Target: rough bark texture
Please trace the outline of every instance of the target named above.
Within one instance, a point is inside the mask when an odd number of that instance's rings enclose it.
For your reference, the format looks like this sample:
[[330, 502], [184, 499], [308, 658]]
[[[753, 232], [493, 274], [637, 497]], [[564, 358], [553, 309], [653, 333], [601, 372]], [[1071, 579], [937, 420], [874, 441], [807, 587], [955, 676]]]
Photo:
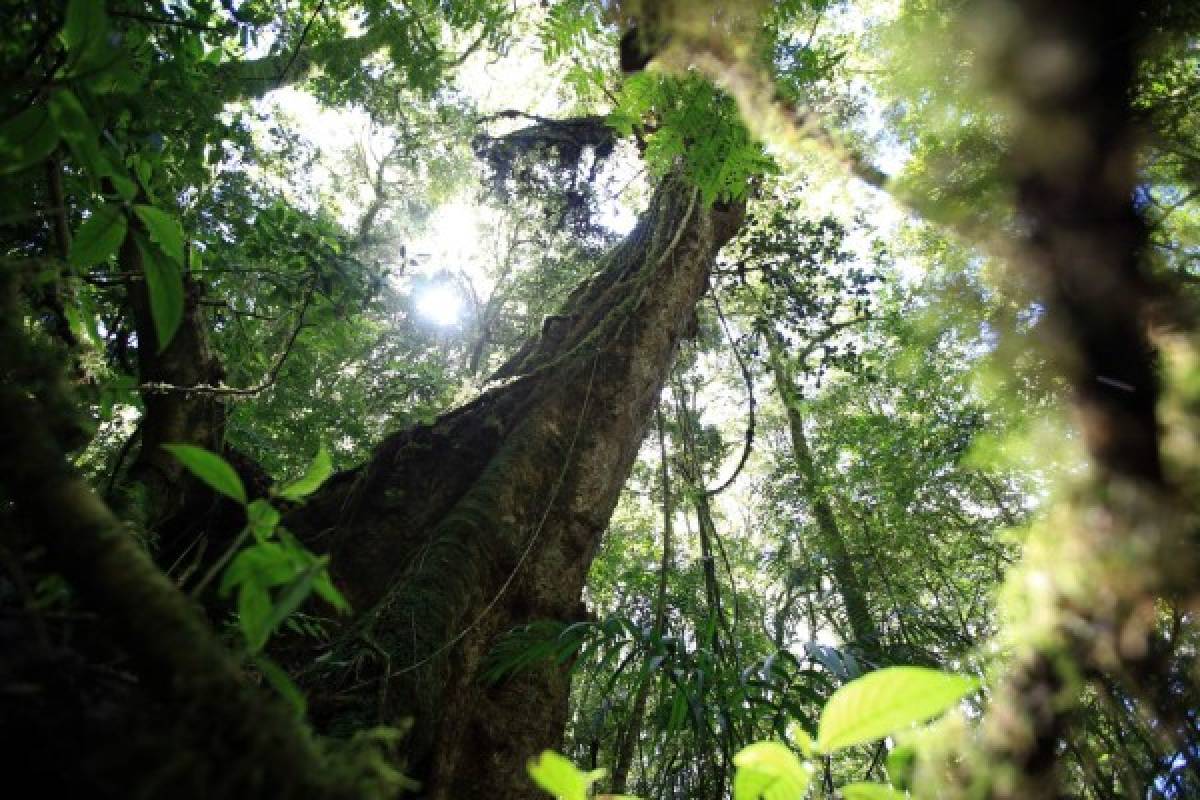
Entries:
[[190, 444], [220, 452], [224, 432], [225, 408], [221, 399], [205, 393], [183, 391], [191, 387], [221, 385], [225, 371], [209, 346], [207, 327], [198, 302], [202, 287], [184, 274], [185, 304], [184, 318], [169, 344], [160, 351], [145, 280], [142, 255], [131, 233], [120, 250], [121, 266], [131, 277], [127, 283], [127, 296], [138, 338], [138, 376], [143, 387], [156, 385], [164, 388], [141, 390], [146, 412], [141, 421], [139, 454], [130, 468], [129, 481], [142, 485], [145, 520], [150, 526], [178, 514], [186, 501], [186, 488], [197, 485], [187, 480], [181, 463], [162, 448], [162, 444], [177, 443]]
[[243, 455], [224, 446], [228, 399], [221, 393], [226, 373], [218, 355], [211, 347], [208, 326], [201, 301], [205, 287], [183, 271], [184, 308], [182, 320], [168, 345], [160, 350], [144, 274], [143, 254], [135, 240], [134, 230], [145, 236], [140, 222], [135, 220], [118, 256], [126, 278], [126, 297], [138, 341], [137, 366], [144, 413], [138, 424], [136, 456], [124, 474], [116, 475], [122, 491], [110, 495], [120, 516], [133, 521], [151, 537], [156, 562], [182, 584], [189, 575], [203, 574], [233, 540], [245, 519], [240, 506], [217, 494], [185, 470], [180, 462], [162, 446], [168, 444], [189, 444], [222, 454], [239, 472], [252, 497], [261, 493], [270, 482], [259, 465]]
[[561, 314], [547, 319], [541, 335], [521, 349], [495, 376], [499, 383], [469, 404], [434, 422], [389, 437], [366, 466], [333, 480], [293, 525], [313, 546], [330, 548], [335, 576], [361, 616], [344, 632], [338, 650], [344, 657], [363, 650], [381, 654], [379, 670], [367, 690], [323, 708], [317, 699], [313, 713], [331, 730], [348, 729], [367, 721], [415, 718], [409, 744], [410, 772], [423, 781], [425, 797], [537, 797], [524, 772], [527, 758], [557, 744], [565, 723], [568, 677], [553, 666], [485, 687], [477, 677], [497, 635], [532, 619], [578, 619], [581, 591], [593, 556], [632, 463], [680, 339], [688, 329], [717, 249], [737, 230], [742, 211], [704, 208], [693, 191], [674, 178], [665, 180], [636, 229], [606, 257], [596, 274], [572, 294]]

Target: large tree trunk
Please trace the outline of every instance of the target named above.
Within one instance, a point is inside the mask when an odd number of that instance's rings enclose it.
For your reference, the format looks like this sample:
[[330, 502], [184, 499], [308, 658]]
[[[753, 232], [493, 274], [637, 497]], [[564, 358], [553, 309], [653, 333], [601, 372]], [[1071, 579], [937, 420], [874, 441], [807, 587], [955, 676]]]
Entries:
[[355, 652], [381, 653], [379, 673], [348, 701], [343, 693], [335, 706], [314, 700], [317, 721], [332, 730], [348, 730], [367, 721], [415, 718], [408, 745], [409, 771], [424, 783], [424, 795], [435, 798], [535, 796], [524, 771], [527, 758], [558, 743], [565, 724], [568, 675], [553, 665], [485, 687], [478, 676], [497, 635], [532, 619], [579, 619], [581, 591], [593, 556], [633, 461], [680, 340], [690, 326], [716, 251], [740, 225], [741, 211], [704, 208], [695, 191], [671, 177], [663, 183], [636, 229], [604, 259], [595, 276], [571, 294], [561, 315], [547, 318], [541, 335], [526, 345], [496, 374], [499, 383], [467, 406], [385, 440], [365, 467], [334, 479], [292, 523], [313, 545], [331, 550], [335, 576], [359, 613], [338, 644], [339, 655], [352, 658]]
[[144, 522], [151, 527], [179, 514], [186, 502], [186, 490], [199, 485], [187, 479], [181, 463], [161, 447], [171, 443], [189, 444], [220, 452], [224, 435], [225, 411], [223, 400], [198, 388], [223, 384], [224, 370], [209, 344], [207, 322], [197, 301], [203, 288], [184, 272], [185, 310], [180, 326], [166, 347], [160, 349], [151, 308], [142, 255], [131, 232], [120, 249], [121, 266], [128, 275], [127, 298], [138, 339], [138, 373], [145, 413], [140, 422], [140, 450], [129, 471], [127, 483], [141, 485]]
[[225, 445], [228, 397], [235, 391], [224, 386], [225, 370], [210, 342], [209, 323], [201, 303], [205, 288], [186, 268], [183, 272], [184, 312], [177, 330], [166, 346], [160, 349], [146, 284], [144, 258], [132, 232], [141, 226], [136, 219], [119, 252], [120, 264], [126, 275], [126, 300], [139, 344], [137, 351], [139, 391], [145, 409], [136, 429], [137, 451], [127, 470], [113, 479], [122, 490], [111, 497], [116, 512], [153, 535], [153, 550], [157, 563], [182, 585], [188, 574], [202, 573], [228, 546], [244, 522], [241, 507], [216, 494], [189, 473], [163, 445], [185, 443], [223, 454], [238, 470], [252, 497], [261, 494], [269, 480], [256, 463]]

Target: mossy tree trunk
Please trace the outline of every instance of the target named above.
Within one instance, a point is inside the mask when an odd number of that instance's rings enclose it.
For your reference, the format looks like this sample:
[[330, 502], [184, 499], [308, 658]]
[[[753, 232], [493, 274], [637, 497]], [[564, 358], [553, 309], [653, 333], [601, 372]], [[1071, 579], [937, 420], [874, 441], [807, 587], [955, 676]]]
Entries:
[[802, 490], [808, 503], [819, 534], [821, 552], [829, 561], [835, 588], [842, 601], [854, 647], [873, 666], [880, 666], [884, 659], [882, 638], [867, 601], [865, 589], [832, 506], [822, 487], [808, 442], [801, 410], [802, 401], [797, 392], [793, 375], [787, 363], [783, 344], [778, 334], [772, 332], [767, 335], [770, 368], [787, 416], [795, 466], [802, 482]]
[[[705, 208], [694, 190], [668, 177], [634, 231], [604, 259], [595, 275], [572, 293], [560, 315], [547, 318], [542, 331], [497, 372], [495, 385], [470, 403], [429, 424], [395, 434], [382, 443], [366, 466], [333, 479], [292, 524], [315, 547], [329, 549], [335, 576], [359, 614], [339, 638], [339, 653], [374, 652], [378, 669], [372, 680], [357, 679], [358, 692], [326, 705], [314, 697], [316, 722], [335, 732], [377, 721], [414, 720], [407, 747], [410, 772], [424, 783], [424, 796], [437, 798], [537, 796], [525, 775], [525, 761], [542, 749], [557, 746], [565, 724], [568, 674], [553, 665], [489, 686], [480, 682], [481, 667], [499, 634], [535, 619], [577, 620], [583, 613], [580, 598], [591, 561], [637, 452], [679, 342], [691, 325], [717, 249], [738, 229], [741, 211]], [[327, 686], [332, 675], [312, 679]]]
[[[1195, 323], [1186, 319], [1178, 332], [1164, 322], [1164, 310], [1183, 307], [1183, 298], [1156, 284], [1146, 264], [1146, 228], [1133, 201], [1138, 183], [1139, 122], [1130, 103], [1152, 14], [1146, 4], [1014, 1], [1004, 4], [1011, 21], [997, 43], [992, 78], [994, 90], [1015, 110], [1007, 167], [1022, 225], [1017, 262], [1038, 285], [1046, 311], [1042, 329], [1057, 365], [1071, 386], [1076, 423], [1089, 454], [1091, 472], [1026, 548], [1026, 571], [1046, 578], [1046, 586], [1036, 590], [1038, 624], [1022, 629], [1003, 680], [994, 687], [982, 726], [980, 752], [954, 755], [957, 764], [970, 764], [972, 775], [952, 797], [1061, 798], [1062, 743], [1077, 731], [1084, 680], [1139, 718], [1156, 720], [1169, 752], [1188, 752], [1177, 697], [1155, 697], [1154, 684], [1167, 669], [1156, 645], [1159, 610], [1168, 604], [1194, 604], [1197, 549], [1194, 500], [1164, 467], [1163, 448], [1180, 439], [1195, 441], [1196, 405], [1174, 415], [1159, 414], [1165, 366], [1154, 340], [1173, 344], [1194, 359]], [[935, 786], [937, 763], [924, 777]]]

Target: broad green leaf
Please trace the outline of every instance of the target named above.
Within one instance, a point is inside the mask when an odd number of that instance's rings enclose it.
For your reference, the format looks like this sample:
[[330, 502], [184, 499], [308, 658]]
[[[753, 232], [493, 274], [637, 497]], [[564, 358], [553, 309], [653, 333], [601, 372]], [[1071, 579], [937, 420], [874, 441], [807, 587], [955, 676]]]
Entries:
[[62, 309], [71, 333], [79, 340], [90, 340], [96, 347], [102, 347], [103, 341], [97, 336], [93, 336], [91, 332], [94, 327], [85, 317], [82, 311], [74, 305], [67, 305]]
[[578, 769], [570, 760], [555, 752], [547, 750], [536, 758], [529, 761], [527, 771], [536, 784], [547, 792], [563, 800], [586, 800], [588, 789], [596, 781], [605, 774], [605, 770], [601, 769], [587, 772]]
[[238, 596], [238, 621], [250, 653], [257, 653], [266, 643], [270, 634], [268, 624], [272, 611], [272, 605], [267, 588], [253, 582], [241, 583]]
[[135, 175], [143, 190], [149, 194], [151, 190], [153, 170], [153, 166], [150, 160], [143, 156], [139, 155], [133, 157], [132, 164]]
[[136, 240], [142, 259], [143, 270], [160, 353], [170, 342], [182, 321], [184, 309], [184, 291], [182, 275], [178, 264], [165, 257], [157, 248], [146, 242], [139, 236]]
[[804, 797], [811, 779], [811, 767], [801, 762], [787, 746], [779, 742], [766, 741], [751, 744], [734, 756], [734, 763], [737, 768], [734, 781], [734, 800], [799, 800]]
[[920, 667], [892, 667], [869, 673], [843, 686], [834, 693], [823, 710], [818, 729], [817, 748], [824, 753], [830, 753], [838, 749], [875, 740], [937, 716], [978, 688], [978, 682], [971, 678]]
[[101, 177], [114, 171], [110, 162], [103, 154], [100, 147], [100, 132], [93, 122], [91, 117], [73, 92], [64, 89], [53, 94], [49, 102], [49, 110], [56, 121], [62, 137], [72, 154], [92, 181], [96, 181]]
[[215, 490], [243, 504], [247, 501], [245, 490], [241, 480], [234, 469], [220, 456], [203, 448], [184, 444], [167, 444], [162, 446], [177, 459], [194, 475]]
[[126, 218], [116, 206], [104, 205], [96, 209], [80, 227], [72, 241], [69, 260], [71, 266], [81, 268], [104, 262], [115, 253], [124, 240], [127, 228]]
[[276, 543], [265, 543], [252, 546], [238, 553], [223, 574], [219, 590], [220, 596], [226, 596], [232, 588], [248, 583], [255, 583], [265, 589], [285, 584], [294, 579], [301, 568], [282, 546]]
[[302, 477], [291, 483], [286, 485], [278, 491], [278, 496], [288, 500], [300, 500], [316, 491], [332, 473], [332, 464], [329, 454], [326, 449], [322, 446]]
[[17, 115], [0, 126], [0, 174], [14, 173], [44, 161], [54, 150], [60, 139], [60, 133], [56, 122], [45, 106], [35, 105]]
[[886, 784], [867, 782], [858, 782], [841, 787], [840, 792], [844, 800], [904, 800], [908, 797], [906, 793]]
[[112, 52], [113, 48], [98, 48], [92, 50], [89, 54], [98, 53], [104, 55], [103, 71], [95, 75], [95, 79], [90, 82], [89, 87], [94, 94], [106, 94], [110, 93], [133, 94], [144, 84], [146, 76], [133, 67], [128, 59], [117, 58]]
[[66, 308], [68, 319], [78, 339], [89, 339], [94, 346], [101, 350], [105, 347], [104, 339], [100, 334], [97, 318], [97, 311], [92, 296], [91, 290], [87, 287], [80, 287], [75, 294], [76, 303]]
[[293, 708], [299, 717], [303, 717], [306, 712], [307, 704], [305, 696], [283, 669], [274, 662], [263, 655], [259, 654], [254, 658], [254, 662], [266, 680]]
[[151, 239], [158, 244], [167, 255], [178, 265], [182, 265], [184, 253], [184, 237], [179, 221], [173, 216], [155, 207], [143, 204], [134, 205], [134, 211], [145, 226]]
[[107, 165], [105, 171], [106, 176], [111, 181], [119, 196], [127, 202], [132, 201], [137, 193], [137, 187], [130, 178], [116, 170], [111, 168], [113, 162], [106, 160]]

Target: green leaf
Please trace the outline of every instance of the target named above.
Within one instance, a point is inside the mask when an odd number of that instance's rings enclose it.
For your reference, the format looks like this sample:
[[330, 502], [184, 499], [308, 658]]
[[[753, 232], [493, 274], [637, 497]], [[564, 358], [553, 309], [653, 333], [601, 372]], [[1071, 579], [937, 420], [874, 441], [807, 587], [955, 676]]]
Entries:
[[266, 680], [293, 708], [298, 716], [302, 717], [306, 714], [307, 702], [305, 696], [283, 669], [274, 662], [263, 655], [259, 654], [254, 658], [254, 662]]
[[76, 95], [68, 90], [61, 90], [53, 94], [49, 102], [49, 109], [56, 122], [63, 138], [73, 155], [90, 179], [94, 180], [113, 171], [111, 164], [101, 151], [99, 144], [100, 133]]
[[215, 490], [243, 504], [247, 501], [245, 490], [241, 480], [234, 469], [221, 457], [203, 448], [184, 444], [166, 444], [162, 446], [177, 459], [194, 475]]
[[0, 126], [0, 175], [14, 173], [44, 161], [54, 150], [61, 138], [56, 121], [45, 106], [35, 105], [17, 115]]
[[547, 792], [563, 800], [586, 800], [588, 790], [591, 785], [605, 774], [605, 770], [601, 769], [587, 772], [578, 769], [570, 760], [555, 752], [547, 750], [528, 762], [527, 771], [536, 784]]
[[939, 715], [968, 694], [978, 689], [979, 683], [971, 678], [920, 667], [892, 667], [869, 673], [841, 687], [830, 699], [823, 710], [818, 729], [817, 748], [825, 754], [842, 748], [875, 740]]
[[805, 795], [811, 779], [811, 766], [801, 762], [786, 745], [772, 740], [751, 744], [734, 756], [734, 763], [737, 768], [734, 781], [734, 800], [800, 800]]
[[101, 336], [97, 322], [97, 311], [94, 303], [91, 289], [85, 287], [80, 289], [76, 294], [77, 305], [83, 326], [89, 338], [97, 348], [102, 350], [105, 346], [103, 337]]
[[289, 500], [300, 500], [316, 491], [332, 473], [333, 469], [330, 455], [322, 445], [303, 476], [297, 480], [285, 486], [277, 492], [279, 497]]
[[149, 159], [140, 155], [135, 155], [132, 160], [133, 169], [138, 181], [145, 192], [149, 195], [151, 191], [152, 178], [153, 174], [153, 165]]
[[257, 653], [265, 645], [270, 633], [268, 625], [272, 610], [272, 606], [267, 588], [254, 582], [246, 582], [240, 585], [238, 600], [238, 621], [250, 653]]
[[300, 568], [283, 547], [276, 543], [264, 543], [252, 546], [237, 554], [222, 576], [219, 592], [221, 596], [226, 596], [235, 587], [249, 583], [253, 583], [266, 589], [287, 583], [295, 578]]
[[94, 316], [89, 319], [80, 308], [73, 305], [66, 305], [63, 310], [70, 330], [75, 337], [80, 340], [90, 340], [96, 347], [103, 347], [103, 342], [97, 335], [93, 335], [94, 323]]
[[68, 6], [62, 31], [62, 37], [67, 50], [77, 55], [87, 49], [90, 43], [94, 43], [106, 34], [108, 25], [102, 0], [71, 0]]
[[175, 263], [182, 266], [184, 251], [184, 237], [179, 221], [173, 216], [155, 207], [143, 204], [134, 205], [134, 211], [145, 226], [150, 236]]
[[869, 782], [858, 782], [841, 787], [840, 792], [844, 800], [906, 800], [907, 794], [889, 785]]
[[907, 787], [911, 782], [917, 756], [915, 747], [911, 744], [902, 744], [891, 749], [887, 756], [885, 764], [887, 780], [892, 784], [901, 787]]
[[315, 576], [324, 570], [327, 559], [320, 559], [311, 565], [294, 579], [280, 594], [277, 601], [273, 605], [264, 624], [268, 638], [312, 593]]
[[137, 193], [137, 187], [130, 178], [115, 169], [111, 169], [111, 161], [108, 162], [109, 169], [106, 169], [107, 176], [112, 183], [118, 194], [121, 198], [127, 202], [132, 201]]
[[334, 585], [327, 571], [323, 571], [315, 577], [314, 589], [319, 596], [341, 613], [346, 613], [350, 611], [350, 604]]
[[813, 740], [810, 734], [797, 723], [792, 723], [788, 728], [788, 732], [791, 737], [799, 747], [802, 754], [806, 757], [813, 757], [815, 748]]
[[158, 352], [162, 351], [170, 342], [182, 321], [184, 309], [184, 291], [182, 275], [179, 265], [164, 257], [162, 253], [139, 236], [136, 240], [142, 259], [142, 263], [152, 315], [158, 340]]
[[280, 513], [268, 502], [261, 498], [253, 501], [247, 507], [247, 524], [256, 540], [260, 542], [267, 542], [276, 529], [280, 520]]
[[124, 240], [127, 228], [127, 219], [116, 206], [104, 205], [96, 209], [81, 226], [72, 240], [69, 261], [71, 266], [81, 268], [104, 262], [117, 251]]

